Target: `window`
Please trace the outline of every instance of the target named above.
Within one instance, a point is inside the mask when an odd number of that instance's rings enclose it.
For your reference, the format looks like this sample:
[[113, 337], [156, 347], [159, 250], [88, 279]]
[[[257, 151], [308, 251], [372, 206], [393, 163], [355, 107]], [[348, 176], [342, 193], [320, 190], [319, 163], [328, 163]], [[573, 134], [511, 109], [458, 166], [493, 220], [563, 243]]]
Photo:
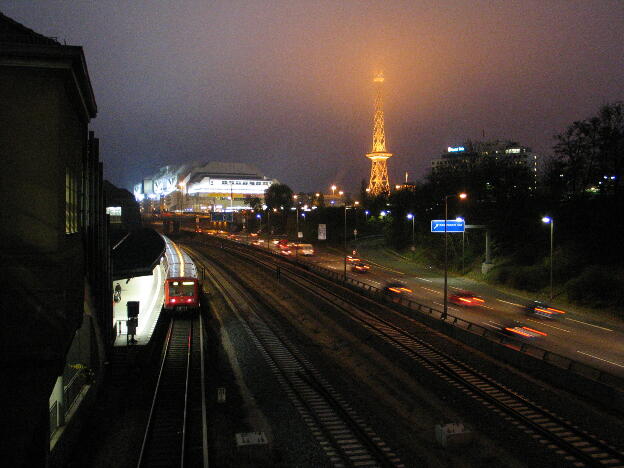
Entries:
[[78, 185], [76, 175], [68, 168], [66, 168], [66, 198], [65, 203], [65, 226], [66, 234], [72, 234], [78, 232], [79, 201], [78, 198]]
[[106, 207], [106, 213], [110, 216], [110, 220], [111, 224], [121, 224], [122, 222], [122, 208], [120, 207]]

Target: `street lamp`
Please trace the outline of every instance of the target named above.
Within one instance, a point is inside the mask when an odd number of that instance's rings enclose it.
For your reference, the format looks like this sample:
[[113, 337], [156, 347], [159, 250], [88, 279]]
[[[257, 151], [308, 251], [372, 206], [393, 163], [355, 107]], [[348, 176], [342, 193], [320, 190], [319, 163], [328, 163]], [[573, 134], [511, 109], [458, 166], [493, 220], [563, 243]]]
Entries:
[[461, 201], [467, 198], [467, 193], [461, 193], [459, 194], [452, 194], [444, 196], [445, 208], [444, 238], [445, 259], [444, 264], [444, 305], [443, 312], [441, 318], [442, 320], [446, 320], [448, 311], [448, 247], [447, 221], [448, 219], [448, 199], [458, 197]]
[[412, 247], [414, 250], [415, 244], [414, 223], [415, 217], [415, 216], [411, 213], [409, 213], [406, 218], [412, 221]]
[[352, 207], [348, 207], [345, 202], [344, 209], [344, 251], [343, 255], [344, 259], [343, 265], [344, 263], [344, 280], [346, 283], [347, 275], [347, 263], [346, 259], [347, 255], [347, 209]]
[[298, 208], [298, 202], [296, 202], [296, 201], [298, 197], [297, 195], [293, 195], [294, 201], [295, 199], [296, 209], [296, 237], [298, 240], [299, 227]]
[[332, 185], [331, 188], [332, 192], [332, 196], [334, 196], [335, 195], [336, 185]]
[[554, 220], [550, 217], [546, 216], [542, 218], [542, 222], [550, 225], [550, 299], [552, 302], [553, 296], [553, 257], [554, 235]]

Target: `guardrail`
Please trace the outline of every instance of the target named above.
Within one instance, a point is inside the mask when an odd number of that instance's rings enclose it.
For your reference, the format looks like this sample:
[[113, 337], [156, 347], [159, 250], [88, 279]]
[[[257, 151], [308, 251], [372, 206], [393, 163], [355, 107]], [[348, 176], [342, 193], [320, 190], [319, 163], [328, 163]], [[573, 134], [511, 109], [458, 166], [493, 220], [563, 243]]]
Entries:
[[[315, 272], [321, 276], [338, 282], [356, 292], [382, 302], [411, 318], [419, 318], [428, 325], [469, 345], [488, 352], [496, 351], [497, 356], [504, 357], [513, 364], [537, 374], [545, 380], [556, 380], [559, 385], [563, 382], [572, 389], [586, 396], [624, 412], [624, 379], [620, 377], [546, 349], [508, 336], [451, 314], [447, 314], [447, 320], [442, 319], [442, 311], [427, 305], [405, 298], [391, 298], [384, 296], [381, 289], [353, 278], [344, 278], [343, 272], [337, 272], [297, 258], [285, 257], [269, 249], [262, 248], [262, 252], [270, 253], [279, 259]], [[253, 246], [227, 239], [219, 239], [251, 250], [258, 251]], [[587, 384], [586, 379], [607, 388], [597, 388]], [[533, 358], [529, 361], [519, 360], [514, 354]], [[548, 367], [537, 366], [535, 361], [543, 363]], [[559, 372], [552, 372], [555, 367]]]

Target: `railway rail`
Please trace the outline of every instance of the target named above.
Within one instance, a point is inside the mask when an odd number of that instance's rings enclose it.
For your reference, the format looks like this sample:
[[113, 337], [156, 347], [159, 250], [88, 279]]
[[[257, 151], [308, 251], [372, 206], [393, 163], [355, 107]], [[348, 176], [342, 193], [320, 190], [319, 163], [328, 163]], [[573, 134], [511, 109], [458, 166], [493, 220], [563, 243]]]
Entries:
[[[357, 303], [351, 299], [352, 292], [322, 278], [310, 275], [293, 265], [281, 263], [281, 276], [310, 292], [334, 307], [339, 309], [416, 362], [445, 381], [534, 439], [561, 459], [562, 463], [574, 466], [624, 467], [624, 452], [533, 401], [476, 369], [449, 355], [391, 322], [380, 317], [376, 310], [383, 306], [363, 296], [358, 297]], [[232, 252], [266, 268], [275, 269], [274, 263], [269, 260], [259, 258], [243, 250], [229, 248]]]
[[254, 343], [260, 351], [292, 403], [319, 443], [334, 466], [339, 467], [400, 467], [404, 466], [397, 454], [392, 450], [356, 412], [347, 401], [323, 376], [290, 341], [278, 326], [265, 319], [268, 306], [259, 302], [257, 297], [252, 297], [238, 282], [227, 279], [231, 272], [204, 257], [200, 259], [198, 254], [193, 253], [196, 262], [208, 265], [207, 277], [237, 315]]
[[[151, 467], [161, 467], [208, 466], [208, 455], [206, 441], [206, 425], [204, 393], [203, 354], [203, 329], [201, 316], [192, 318], [171, 318], [163, 347], [157, 380], [136, 468]], [[189, 433], [200, 430], [203, 447], [189, 447]], [[194, 421], [190, 415], [191, 409], [201, 406], [202, 422]], [[201, 423], [201, 429], [197, 427]]]

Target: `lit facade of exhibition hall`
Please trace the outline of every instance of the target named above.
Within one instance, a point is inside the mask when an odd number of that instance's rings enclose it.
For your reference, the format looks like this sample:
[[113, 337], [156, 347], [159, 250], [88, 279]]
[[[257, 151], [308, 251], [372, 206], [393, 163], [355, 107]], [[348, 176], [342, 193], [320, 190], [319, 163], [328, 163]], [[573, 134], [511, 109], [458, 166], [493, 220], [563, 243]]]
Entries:
[[134, 197], [140, 202], [144, 213], [166, 211], [205, 212], [230, 212], [249, 208], [249, 198], [259, 198], [263, 203], [265, 191], [274, 183], [279, 183], [276, 179], [267, 178], [256, 168], [248, 164], [241, 163], [210, 162], [167, 166], [161, 168], [153, 175], [143, 178], [142, 182], [134, 186]]

